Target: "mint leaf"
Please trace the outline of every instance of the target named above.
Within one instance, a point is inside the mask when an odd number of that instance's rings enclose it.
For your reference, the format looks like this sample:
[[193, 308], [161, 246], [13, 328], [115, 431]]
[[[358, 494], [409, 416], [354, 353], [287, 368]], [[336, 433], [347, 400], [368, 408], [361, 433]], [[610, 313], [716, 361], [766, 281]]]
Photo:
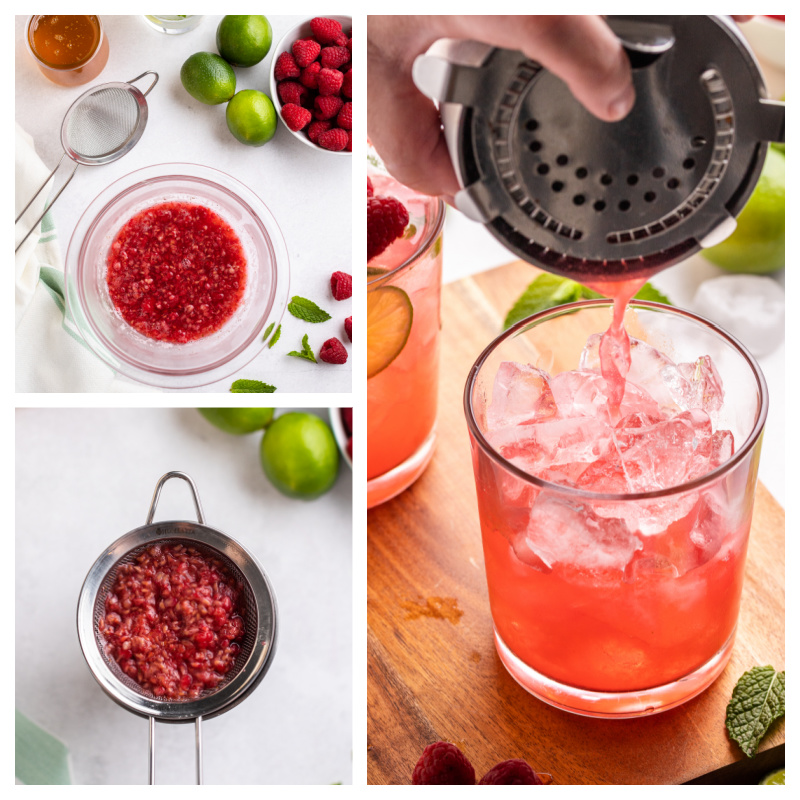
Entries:
[[[532, 315], [548, 309], [586, 299], [596, 299], [602, 297], [602, 295], [570, 279], [544, 272], [529, 285], [508, 313], [504, 322], [504, 331], [518, 322]], [[635, 296], [636, 299], [670, 304], [669, 299], [649, 283], [646, 283]]]
[[736, 741], [748, 757], [754, 757], [760, 742], [773, 722], [785, 715], [785, 672], [778, 673], [772, 666], [754, 667], [743, 674], [737, 683], [727, 707], [726, 716], [726, 726], [731, 738]]
[[268, 326], [263, 335], [262, 340], [262, 341], [266, 341], [268, 336], [269, 336], [272, 331], [274, 327], [274, 322]]
[[672, 305], [668, 298], [651, 284], [648, 281], [634, 297], [639, 300], [656, 302], [668, 305]]
[[275, 333], [269, 341], [268, 344], [268, 349], [270, 349], [276, 344], [280, 337], [281, 333], [281, 325], [279, 325]]
[[276, 387], [257, 380], [240, 379], [233, 382], [230, 391], [232, 393], [272, 393], [276, 391]]
[[287, 353], [287, 355], [306, 359], [311, 361], [314, 363], [318, 363], [308, 343], [308, 336], [307, 334], [303, 336], [302, 342], [303, 352], [293, 351]]
[[331, 316], [310, 300], [297, 296], [293, 296], [288, 306], [289, 312], [294, 316], [307, 322], [316, 323], [323, 322], [331, 319]]

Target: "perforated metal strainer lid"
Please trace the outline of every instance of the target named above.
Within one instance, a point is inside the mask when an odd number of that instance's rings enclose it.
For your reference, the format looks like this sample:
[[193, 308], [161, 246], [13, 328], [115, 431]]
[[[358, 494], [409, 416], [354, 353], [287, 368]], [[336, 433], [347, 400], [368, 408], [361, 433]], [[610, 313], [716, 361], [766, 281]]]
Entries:
[[585, 280], [589, 277], [618, 280], [652, 274], [729, 235], [760, 174], [769, 141], [784, 141], [784, 104], [766, 99], [764, 80], [750, 50], [735, 24], [727, 17], [694, 15], [690, 16], [619, 16], [606, 18], [630, 56], [637, 99], [631, 114], [618, 123], [602, 122], [576, 101], [564, 82], [521, 53], [472, 42], [441, 40], [414, 63], [414, 79], [421, 91], [439, 102], [447, 143], [462, 189], [456, 196], [456, 206], [481, 223], [518, 256], [549, 271]]

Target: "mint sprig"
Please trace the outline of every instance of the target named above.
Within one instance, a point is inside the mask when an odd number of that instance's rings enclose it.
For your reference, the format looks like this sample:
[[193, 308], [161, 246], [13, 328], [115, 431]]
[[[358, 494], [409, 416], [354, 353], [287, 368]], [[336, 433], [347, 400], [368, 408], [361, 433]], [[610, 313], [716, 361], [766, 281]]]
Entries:
[[293, 296], [288, 306], [289, 312], [294, 316], [307, 322], [314, 323], [324, 322], [331, 319], [331, 315], [322, 309], [313, 302], [305, 298], [297, 296]]
[[[504, 330], [511, 327], [522, 319], [548, 309], [586, 299], [596, 299], [602, 297], [602, 295], [575, 281], [560, 276], [544, 273], [536, 278], [525, 290], [508, 313], [504, 322]], [[635, 296], [635, 299], [671, 304], [668, 298], [647, 282]]]
[[234, 381], [230, 389], [230, 393], [275, 393], [276, 387], [257, 380], [239, 379]]
[[772, 723], [785, 715], [785, 672], [778, 672], [770, 665], [751, 669], [742, 675], [736, 685], [726, 711], [726, 725], [729, 735], [742, 749], [748, 757], [753, 757], [756, 753], [758, 746]]
[[303, 336], [302, 343], [303, 350], [301, 352], [297, 351], [290, 351], [287, 355], [306, 359], [314, 363], [318, 363], [313, 352], [308, 343], [308, 336], [307, 334]]

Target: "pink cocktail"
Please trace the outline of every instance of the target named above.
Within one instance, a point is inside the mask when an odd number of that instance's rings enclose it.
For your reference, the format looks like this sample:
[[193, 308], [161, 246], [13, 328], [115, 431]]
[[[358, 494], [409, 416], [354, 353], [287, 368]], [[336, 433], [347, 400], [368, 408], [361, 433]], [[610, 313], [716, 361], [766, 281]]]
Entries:
[[442, 244], [444, 205], [441, 200], [415, 193], [378, 170], [369, 171], [375, 195], [388, 195], [401, 201], [409, 212], [409, 223], [404, 235], [367, 264], [368, 334], [368, 397], [367, 448], [368, 508], [392, 498], [413, 483], [427, 466], [434, 449], [438, 386]]
[[767, 410], [767, 389], [758, 366], [740, 344], [710, 323], [676, 308], [633, 302], [624, 317], [631, 348], [631, 370], [620, 378], [609, 371], [609, 340], [601, 338], [612, 318], [609, 300], [564, 306], [526, 319], [492, 343], [473, 366], [464, 397], [471, 440], [489, 593], [498, 654], [518, 683], [546, 702], [577, 713], [606, 717], [636, 716], [670, 708], [703, 691], [722, 671], [732, 651], [742, 588], [762, 432]]

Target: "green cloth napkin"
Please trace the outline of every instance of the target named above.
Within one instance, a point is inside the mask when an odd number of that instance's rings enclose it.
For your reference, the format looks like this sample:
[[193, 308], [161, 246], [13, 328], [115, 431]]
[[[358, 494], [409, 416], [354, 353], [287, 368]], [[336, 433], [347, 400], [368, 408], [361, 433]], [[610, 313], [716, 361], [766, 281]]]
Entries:
[[72, 783], [68, 749], [62, 742], [38, 726], [20, 712], [15, 710], [15, 774], [18, 780], [27, 785], [63, 785]]

